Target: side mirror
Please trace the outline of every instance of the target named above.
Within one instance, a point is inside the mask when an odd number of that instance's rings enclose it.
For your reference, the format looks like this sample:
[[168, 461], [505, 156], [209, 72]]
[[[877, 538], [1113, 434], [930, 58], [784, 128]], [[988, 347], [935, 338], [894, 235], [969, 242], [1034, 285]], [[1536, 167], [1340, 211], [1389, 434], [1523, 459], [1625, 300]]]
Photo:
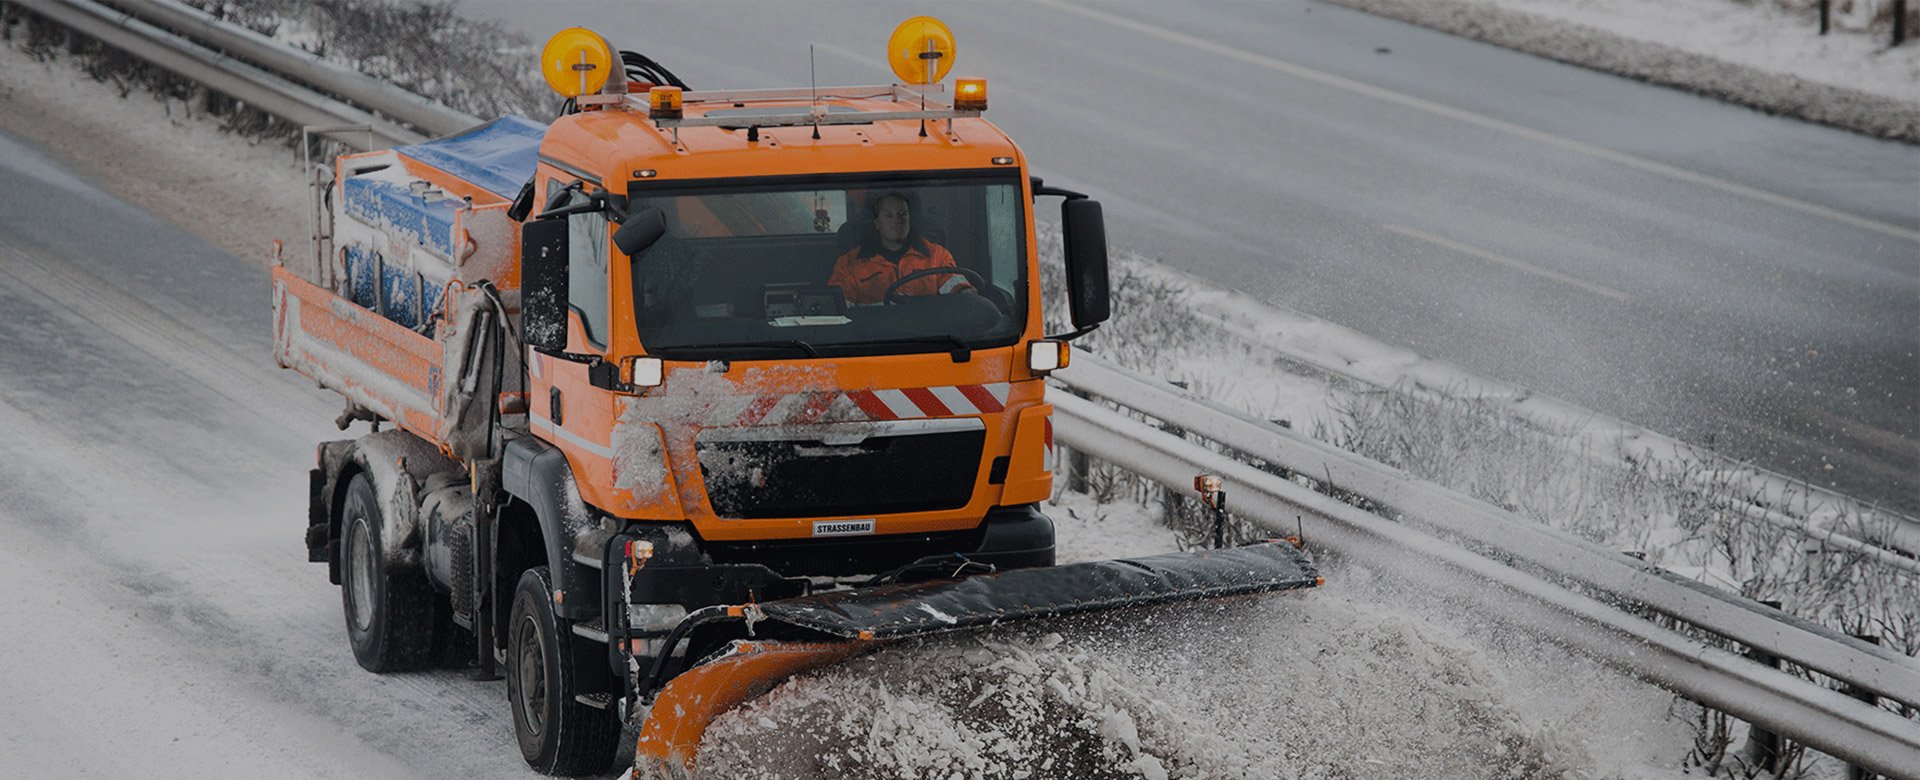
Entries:
[[1102, 208], [1097, 201], [1081, 197], [1067, 199], [1062, 205], [1065, 266], [1071, 320], [1076, 329], [1083, 332], [1106, 321], [1110, 315], [1110, 298], [1107, 249]]
[[521, 325], [523, 342], [528, 346], [548, 350], [565, 350], [568, 303], [569, 226], [566, 219], [548, 219], [524, 223], [522, 230], [521, 257]]
[[649, 207], [639, 212], [628, 215], [612, 236], [617, 247], [630, 258], [638, 255], [657, 241], [665, 234], [666, 228], [664, 214], [658, 207]]
[[529, 179], [523, 186], [508, 209], [507, 214], [508, 218], [516, 222], [524, 222], [530, 213], [535, 200], [536, 190], [535, 179]]

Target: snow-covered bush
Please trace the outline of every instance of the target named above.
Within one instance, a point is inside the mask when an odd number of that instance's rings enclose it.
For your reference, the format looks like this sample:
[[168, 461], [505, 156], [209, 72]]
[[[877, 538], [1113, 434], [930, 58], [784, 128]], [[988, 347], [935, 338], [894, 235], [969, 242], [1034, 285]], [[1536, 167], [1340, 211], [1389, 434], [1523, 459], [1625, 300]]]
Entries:
[[[1829, 19], [1833, 29], [1856, 32], [1876, 32], [1891, 30], [1895, 4], [1890, 0], [1831, 0]], [[1818, 12], [1821, 0], [1770, 0], [1780, 7], [1802, 13], [1810, 18]], [[1920, 22], [1920, 3], [1910, 3], [1907, 13], [1906, 28], [1908, 37], [1914, 37], [1916, 33], [1915, 25]]]
[[187, 0], [191, 4], [215, 16], [243, 26], [478, 117], [517, 113], [541, 119], [550, 119], [558, 104], [540, 80], [534, 64], [538, 54], [529, 40], [496, 24], [462, 15], [454, 2], [421, 0], [250, 0], [241, 3], [224, 0]]
[[1825, 543], [1785, 525], [1822, 515], [1834, 530], [1863, 540], [1886, 537], [1896, 519], [1860, 507], [1819, 507], [1808, 490], [1770, 499], [1757, 489], [1753, 474], [1738, 464], [1690, 457], [1599, 459], [1575, 427], [1556, 428], [1506, 413], [1504, 403], [1460, 391], [1435, 393], [1395, 388], [1339, 397], [1334, 420], [1314, 427], [1318, 438], [1611, 548], [1636, 552], [1663, 567], [1732, 589], [1751, 599], [1779, 602], [1783, 610], [1850, 634], [1878, 636], [1884, 645], [1907, 655], [1920, 655], [1915, 598], [1920, 577], [1855, 552]]

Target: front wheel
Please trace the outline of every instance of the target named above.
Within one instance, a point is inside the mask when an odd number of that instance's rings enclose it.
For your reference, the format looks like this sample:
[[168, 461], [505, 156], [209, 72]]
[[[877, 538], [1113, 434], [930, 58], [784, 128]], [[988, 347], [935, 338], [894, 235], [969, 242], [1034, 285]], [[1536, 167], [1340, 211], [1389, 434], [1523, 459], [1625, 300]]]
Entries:
[[577, 640], [553, 610], [551, 579], [546, 566], [525, 571], [516, 588], [508, 625], [508, 684], [517, 740], [528, 764], [541, 773], [569, 776], [602, 772], [611, 767], [623, 725], [613, 712], [592, 707], [576, 701], [577, 679], [571, 643]]

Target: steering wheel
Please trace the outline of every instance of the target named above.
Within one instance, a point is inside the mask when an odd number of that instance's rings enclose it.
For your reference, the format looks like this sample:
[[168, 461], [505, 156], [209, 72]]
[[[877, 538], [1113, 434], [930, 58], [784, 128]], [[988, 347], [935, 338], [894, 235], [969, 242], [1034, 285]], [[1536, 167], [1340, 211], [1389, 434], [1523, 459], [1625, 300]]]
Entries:
[[989, 288], [983, 275], [973, 270], [954, 266], [921, 269], [900, 277], [886, 288], [882, 295], [884, 303], [896, 305], [904, 302], [904, 296], [898, 294], [899, 288], [912, 281], [936, 275], [958, 274], [967, 280], [977, 291]]

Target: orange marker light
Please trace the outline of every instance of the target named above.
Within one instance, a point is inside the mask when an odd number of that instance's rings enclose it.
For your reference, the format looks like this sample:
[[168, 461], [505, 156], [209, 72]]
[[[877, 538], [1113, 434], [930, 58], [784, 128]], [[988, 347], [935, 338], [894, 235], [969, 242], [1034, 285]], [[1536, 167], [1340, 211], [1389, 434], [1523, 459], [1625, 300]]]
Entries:
[[682, 101], [683, 97], [682, 88], [669, 86], [655, 86], [649, 92], [649, 117], [656, 119], [678, 119], [683, 117]]
[[1065, 367], [1070, 363], [1070, 349], [1065, 341], [1037, 340], [1029, 343], [1028, 360], [1029, 369], [1040, 376]]
[[955, 110], [972, 111], [983, 111], [987, 109], [987, 84], [985, 78], [961, 78], [956, 80], [954, 106]]

